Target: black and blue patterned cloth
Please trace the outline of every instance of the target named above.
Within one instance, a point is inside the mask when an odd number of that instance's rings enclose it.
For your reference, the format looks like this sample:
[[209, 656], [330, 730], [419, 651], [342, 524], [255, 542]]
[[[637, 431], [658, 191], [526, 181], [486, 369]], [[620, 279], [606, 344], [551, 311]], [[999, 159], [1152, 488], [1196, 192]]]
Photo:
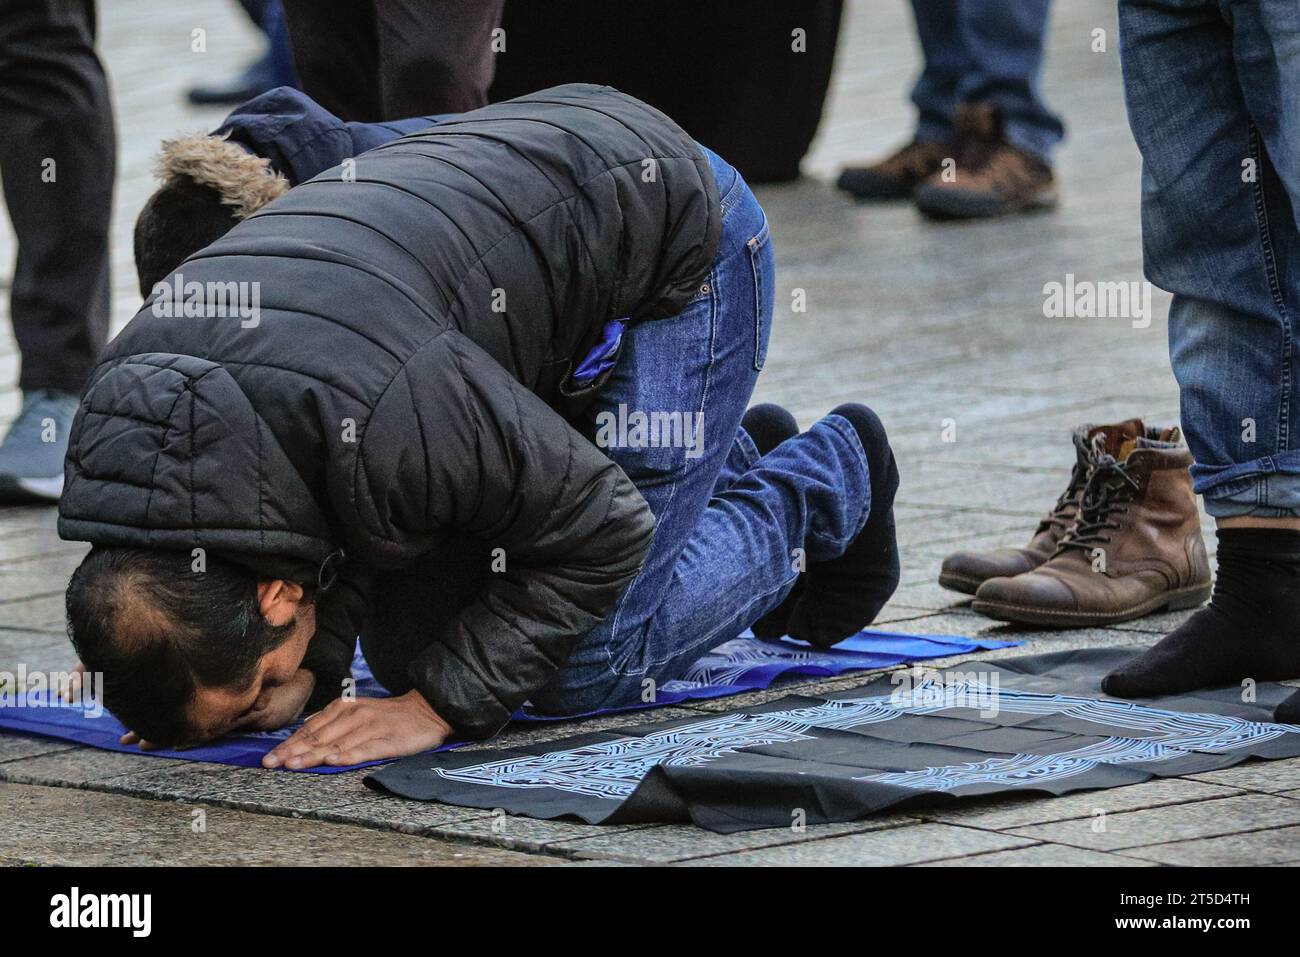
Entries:
[[505, 811], [541, 818], [576, 818], [592, 824], [687, 820], [717, 832], [853, 820], [899, 805], [1020, 791], [1060, 794], [1220, 769], [1250, 758], [1300, 757], [1300, 726], [1271, 723], [1272, 708], [1293, 689], [1277, 685], [1222, 689], [1137, 702], [1105, 697], [1100, 690], [1101, 678], [1136, 649], [1094, 649], [963, 664], [941, 673], [913, 668], [831, 696], [789, 696], [761, 707], [586, 735], [524, 748], [415, 757], [369, 775], [366, 784], [406, 797]]

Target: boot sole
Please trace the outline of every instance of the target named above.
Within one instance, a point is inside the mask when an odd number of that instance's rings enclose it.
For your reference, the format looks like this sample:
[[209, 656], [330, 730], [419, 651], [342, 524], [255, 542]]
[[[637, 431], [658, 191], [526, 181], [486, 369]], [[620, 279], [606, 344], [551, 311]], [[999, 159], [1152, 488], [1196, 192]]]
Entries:
[[1000, 621], [1068, 628], [1106, 625], [1133, 620], [1161, 611], [1181, 611], [1199, 607], [1209, 599], [1212, 591], [1212, 583], [1182, 589], [1162, 594], [1142, 604], [1120, 612], [1108, 613], [1049, 611], [1034, 607], [976, 600], [971, 607], [977, 613]]
[[10, 475], [0, 475], [0, 504], [56, 503], [60, 498], [65, 477], [61, 475], [44, 478], [21, 478]]
[[895, 186], [883, 186], [879, 188], [852, 188], [848, 186], [837, 184], [837, 188], [860, 203], [899, 203], [913, 199], [915, 187]]
[[940, 573], [938, 580], [940, 585], [945, 588], [963, 594], [974, 595], [984, 580], [971, 578], [950, 573]]
[[1052, 210], [1058, 205], [1059, 198], [1055, 190], [1046, 190], [1016, 201], [986, 200], [967, 195], [950, 195], [943, 191], [918, 191], [914, 198], [920, 213], [931, 219], [941, 221], [976, 219], [991, 219], [1013, 214]]

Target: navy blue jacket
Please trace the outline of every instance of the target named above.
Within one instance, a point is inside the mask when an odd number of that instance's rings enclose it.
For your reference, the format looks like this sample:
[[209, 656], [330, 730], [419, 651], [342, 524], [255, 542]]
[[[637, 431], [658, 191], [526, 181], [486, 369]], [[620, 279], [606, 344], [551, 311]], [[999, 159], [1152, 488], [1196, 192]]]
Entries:
[[299, 90], [289, 87], [278, 87], [248, 101], [232, 112], [214, 133], [222, 135], [256, 155], [268, 159], [272, 167], [287, 178], [291, 186], [295, 186], [344, 161], [408, 134], [426, 129], [450, 117], [446, 115], [418, 117], [388, 122], [364, 123], [342, 121]]

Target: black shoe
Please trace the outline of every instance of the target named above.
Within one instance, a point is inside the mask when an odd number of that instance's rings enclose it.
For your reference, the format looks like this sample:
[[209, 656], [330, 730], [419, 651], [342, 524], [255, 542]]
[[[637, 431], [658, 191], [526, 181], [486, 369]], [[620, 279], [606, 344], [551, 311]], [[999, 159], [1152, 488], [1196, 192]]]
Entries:
[[872, 410], [860, 404], [844, 404], [831, 412], [848, 420], [859, 436], [868, 460], [872, 493], [871, 512], [863, 529], [840, 557], [813, 565], [800, 575], [792, 591], [783, 602], [751, 627], [756, 637], [770, 639], [786, 635], [809, 642], [816, 647], [828, 648], [869, 626], [897, 588], [901, 575], [893, 507], [899, 481], [898, 471], [883, 424]]
[[932, 141], [914, 141], [880, 161], [844, 168], [837, 179], [837, 187], [860, 200], [897, 200], [911, 197], [916, 188], [930, 176], [940, 170], [943, 160], [954, 152], [950, 146]]
[[239, 105], [282, 84], [278, 82], [271, 54], [269, 53], [250, 65], [238, 75], [212, 84], [191, 87], [187, 94], [189, 102], [195, 105]]

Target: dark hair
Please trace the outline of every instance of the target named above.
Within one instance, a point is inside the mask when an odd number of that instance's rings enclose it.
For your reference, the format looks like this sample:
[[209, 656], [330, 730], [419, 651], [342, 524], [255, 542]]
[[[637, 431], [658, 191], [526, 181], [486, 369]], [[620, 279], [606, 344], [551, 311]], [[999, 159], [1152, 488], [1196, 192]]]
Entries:
[[187, 177], [179, 176], [170, 179], [151, 196], [137, 218], [134, 234], [134, 253], [141, 294], [147, 299], [156, 284], [167, 277], [185, 260], [229, 231], [238, 221], [233, 207], [223, 204], [217, 190]]
[[152, 743], [169, 746], [193, 740], [195, 730], [187, 722], [186, 709], [198, 686], [246, 689], [254, 679], [260, 658], [283, 643], [293, 631], [293, 623], [275, 627], [261, 615], [257, 597], [258, 576], [248, 569], [210, 554], [205, 556], [203, 570], [195, 570], [191, 552], [95, 546], [72, 574], [66, 597], [68, 635], [88, 672], [103, 674], [103, 705], [131, 730]]

